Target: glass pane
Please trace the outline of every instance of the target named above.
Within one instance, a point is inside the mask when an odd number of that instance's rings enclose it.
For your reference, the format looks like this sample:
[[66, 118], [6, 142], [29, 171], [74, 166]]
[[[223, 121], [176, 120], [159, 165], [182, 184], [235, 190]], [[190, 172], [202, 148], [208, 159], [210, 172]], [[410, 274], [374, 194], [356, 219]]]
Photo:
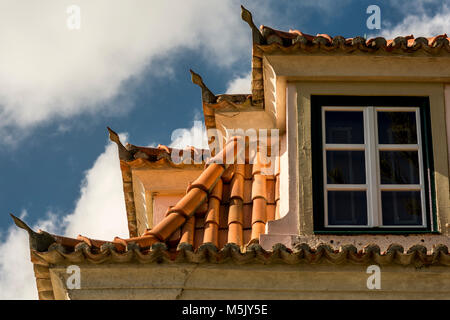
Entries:
[[356, 111], [326, 111], [325, 114], [326, 136], [326, 144], [364, 144], [363, 111], [354, 112]]
[[365, 184], [365, 160], [364, 151], [326, 151], [327, 175], [327, 184]]
[[385, 112], [377, 111], [378, 123], [378, 132], [379, 144], [417, 144], [416, 116], [415, 112]]
[[422, 225], [422, 215], [420, 191], [381, 191], [382, 205], [383, 225]]
[[381, 184], [420, 184], [419, 178], [418, 151], [380, 151], [380, 168]]
[[328, 191], [328, 225], [367, 225], [367, 204], [366, 191]]

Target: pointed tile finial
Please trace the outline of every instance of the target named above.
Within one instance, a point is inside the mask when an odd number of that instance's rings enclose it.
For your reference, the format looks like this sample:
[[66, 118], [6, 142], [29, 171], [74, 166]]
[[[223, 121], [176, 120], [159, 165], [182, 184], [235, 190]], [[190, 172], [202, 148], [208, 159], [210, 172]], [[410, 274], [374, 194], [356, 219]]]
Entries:
[[202, 100], [207, 103], [215, 103], [217, 99], [215, 95], [209, 89], [204, 83], [201, 76], [193, 71], [194, 70], [190, 69], [191, 77], [192, 82], [197, 85], [202, 89]]
[[30, 248], [39, 252], [43, 252], [47, 250], [52, 243], [56, 242], [55, 238], [50, 234], [44, 231], [39, 230], [39, 232], [33, 231], [27, 224], [17, 217], [12, 214], [10, 214], [16, 226], [28, 232], [29, 236], [29, 242]]
[[247, 22], [247, 23], [250, 27], [252, 30], [252, 35], [253, 43], [256, 44], [263, 44], [264, 42], [264, 38], [259, 30], [254, 23], [253, 20], [251, 12], [248, 10], [242, 5], [241, 6], [241, 17], [243, 21]]
[[111, 141], [116, 143], [118, 147], [119, 155], [119, 159], [125, 161], [129, 161], [134, 159], [134, 158], [130, 151], [125, 148], [121, 142], [119, 137], [117, 133], [110, 128], [108, 126], [107, 129], [109, 133], [109, 137]]

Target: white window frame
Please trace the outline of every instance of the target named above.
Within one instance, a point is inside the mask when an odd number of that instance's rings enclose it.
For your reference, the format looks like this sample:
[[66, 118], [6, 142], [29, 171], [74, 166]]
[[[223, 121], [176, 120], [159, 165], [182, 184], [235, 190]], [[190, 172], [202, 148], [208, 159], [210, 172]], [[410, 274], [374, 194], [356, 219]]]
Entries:
[[[427, 228], [426, 210], [424, 168], [422, 148], [423, 147], [421, 129], [420, 107], [388, 107], [366, 106], [347, 107], [345, 106], [323, 106], [321, 109], [322, 133], [323, 185], [324, 213], [324, 224], [325, 228], [412, 228]], [[420, 191], [422, 219], [422, 225], [383, 225], [382, 218], [381, 191]], [[367, 225], [329, 225], [328, 220], [328, 191], [335, 191], [366, 191], [367, 207]], [[379, 162], [379, 157], [380, 151], [418, 151], [419, 173], [419, 184], [407, 184], [401, 185], [385, 184], [381, 185]], [[365, 159], [366, 184], [348, 184], [343, 185], [327, 183], [327, 175], [326, 152], [331, 150], [338, 151], [364, 151]], [[363, 111], [364, 139], [364, 144], [326, 144], [326, 134], [325, 111]], [[417, 144], [395, 144], [384, 145], [378, 143], [378, 137], [377, 112], [415, 112], [416, 118]]]

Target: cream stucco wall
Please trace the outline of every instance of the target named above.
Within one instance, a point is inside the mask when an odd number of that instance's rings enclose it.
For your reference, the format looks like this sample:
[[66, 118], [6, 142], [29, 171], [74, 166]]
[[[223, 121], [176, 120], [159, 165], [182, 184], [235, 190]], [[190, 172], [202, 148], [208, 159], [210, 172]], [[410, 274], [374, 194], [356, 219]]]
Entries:
[[327, 83], [299, 82], [296, 86], [298, 94], [298, 124], [299, 168], [300, 186], [299, 235], [313, 234], [313, 216], [312, 183], [311, 132], [310, 114], [311, 110], [310, 95], [335, 95], [416, 96], [429, 96], [430, 102], [431, 124], [435, 176], [438, 230], [445, 236], [449, 236], [449, 231], [446, 225], [450, 220], [449, 199], [449, 190], [447, 150], [447, 139], [445, 115], [444, 88], [442, 84], [424, 83], [391, 83], [331, 82]]
[[295, 265], [275, 264], [271, 265], [251, 264], [242, 265], [230, 264], [181, 264], [150, 264], [80, 265], [80, 289], [67, 290], [66, 283], [68, 275], [64, 266], [51, 268], [50, 272], [56, 299], [224, 299], [228, 300], [245, 299], [448, 299], [450, 295], [450, 274], [447, 267], [417, 268], [413, 267], [381, 266], [381, 289], [367, 289], [367, 279], [372, 274], [367, 273], [367, 265], [341, 265], [319, 264], [313, 265], [305, 264]]
[[[154, 227], [155, 218], [153, 213], [154, 205], [154, 200], [158, 195], [165, 196], [176, 196], [184, 194], [188, 184], [196, 179], [202, 171], [202, 165], [195, 166], [185, 166], [181, 168], [164, 167], [160, 168], [145, 168], [132, 169], [134, 202], [136, 207], [136, 214], [139, 234], [141, 234], [148, 228]], [[172, 203], [173, 199], [168, 202]]]
[[[313, 246], [323, 242], [337, 246], [343, 244], [352, 244], [360, 248], [370, 242], [385, 248], [392, 243], [398, 243], [407, 248], [415, 244], [425, 245], [430, 250], [435, 243], [450, 245], [449, 172], [449, 159], [450, 119], [450, 86], [443, 84], [450, 82], [450, 58], [443, 56], [432, 57], [418, 54], [408, 56], [383, 54], [379, 55], [370, 55], [362, 53], [347, 55], [337, 53], [313, 54], [265, 54], [263, 59], [266, 106], [273, 114], [284, 115], [279, 110], [284, 108], [286, 116], [284, 120], [277, 119], [275, 123], [285, 123], [288, 137], [287, 144], [295, 147], [288, 148], [288, 161], [282, 162], [281, 172], [289, 172], [291, 185], [295, 185], [298, 196], [298, 207], [292, 206], [282, 219], [268, 223], [268, 234], [260, 236], [260, 242], [265, 249], [270, 249], [274, 243], [280, 242], [290, 247], [299, 242], [305, 242]], [[430, 96], [432, 137], [434, 162], [438, 229], [442, 234], [411, 235], [407, 237], [395, 235], [383, 235], [367, 236], [315, 235], [313, 231], [313, 218], [311, 145], [310, 98], [314, 94], [318, 95], [395, 96]], [[282, 204], [294, 195], [284, 192], [281, 200]], [[297, 220], [297, 236], [293, 236], [292, 225]], [[289, 125], [289, 119], [296, 119], [296, 126]], [[293, 166], [298, 169], [294, 175], [289, 171]], [[295, 101], [290, 100], [288, 95], [296, 95]], [[286, 99], [279, 99], [283, 94]]]

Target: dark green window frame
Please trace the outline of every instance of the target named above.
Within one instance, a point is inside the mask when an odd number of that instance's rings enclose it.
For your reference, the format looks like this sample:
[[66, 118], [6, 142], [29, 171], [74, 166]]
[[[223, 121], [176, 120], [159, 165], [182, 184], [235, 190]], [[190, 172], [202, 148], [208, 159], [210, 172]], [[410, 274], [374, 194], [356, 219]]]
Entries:
[[[433, 156], [430, 111], [429, 97], [423, 97], [379, 96], [337, 96], [311, 95], [311, 132], [313, 187], [313, 210], [314, 232], [318, 234], [400, 234], [427, 233], [438, 233], [437, 229]], [[340, 227], [325, 227], [324, 218], [323, 164], [322, 125], [321, 109], [325, 106], [356, 106], [403, 107], [417, 107], [420, 109], [423, 161], [425, 181], [425, 190], [426, 228], [421, 227], [401, 228], [388, 228], [382, 227], [366, 228], [368, 227], [360, 228], [354, 227], [344, 229]]]

